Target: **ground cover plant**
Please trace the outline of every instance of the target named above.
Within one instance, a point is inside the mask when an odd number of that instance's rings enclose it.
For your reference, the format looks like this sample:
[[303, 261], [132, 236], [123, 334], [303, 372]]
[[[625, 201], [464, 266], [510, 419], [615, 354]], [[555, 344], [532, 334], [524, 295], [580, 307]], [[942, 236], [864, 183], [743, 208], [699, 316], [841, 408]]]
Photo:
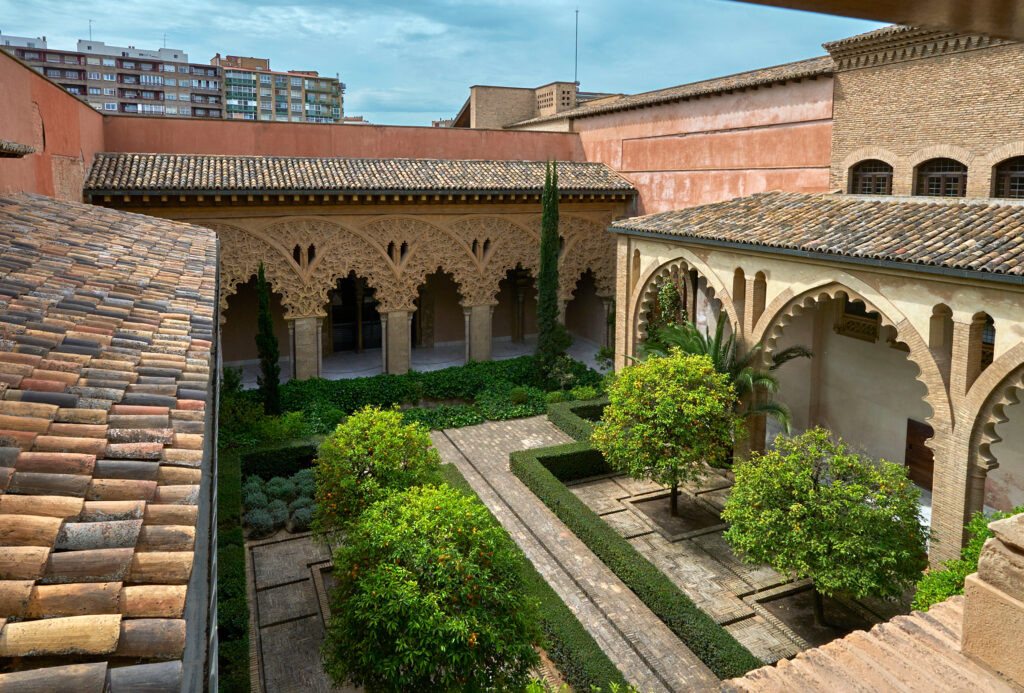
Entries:
[[[366, 405], [382, 407], [400, 406], [407, 421], [420, 422], [432, 429], [452, 428], [481, 423], [487, 420], [502, 420], [545, 413], [549, 391], [536, 387], [537, 373], [535, 356], [524, 356], [513, 359], [479, 362], [428, 372], [412, 372], [402, 375], [389, 374], [341, 380], [312, 379], [288, 382], [280, 387], [282, 416], [266, 416], [258, 390], [242, 390], [237, 372], [225, 369], [220, 411], [219, 436], [223, 447], [252, 449], [276, 446], [295, 439], [328, 434], [352, 412]], [[578, 361], [566, 357], [558, 363], [558, 383], [547, 387], [565, 387], [567, 393], [581, 387], [579, 398], [600, 392], [602, 376]]]
[[798, 579], [808, 578], [813, 582], [815, 623], [826, 624], [822, 597], [844, 596], [854, 599], [866, 597], [896, 598], [919, 580], [927, 564], [925, 544], [929, 534], [919, 515], [919, 491], [908, 479], [905, 465], [875, 460], [854, 452], [824, 429], [818, 427], [793, 438], [778, 437], [772, 450], [735, 466], [735, 481], [722, 516], [730, 525], [724, 536], [746, 562], [767, 564]]
[[228, 451], [220, 454], [218, 463], [217, 550], [218, 573], [217, 582], [217, 597], [218, 603], [217, 622], [219, 646], [218, 661], [220, 690], [235, 693], [244, 693], [250, 691], [249, 652], [249, 613], [246, 582], [244, 537], [241, 525], [241, 471], [237, 453]]
[[313, 469], [302, 469], [289, 477], [277, 476], [265, 481], [257, 475], [247, 476], [241, 488], [242, 493], [243, 523], [252, 539], [267, 536], [282, 528], [292, 532], [304, 532], [311, 528], [313, 518], [315, 487]]
[[917, 584], [916, 592], [912, 605], [912, 609], [926, 611], [929, 607], [952, 596], [963, 594], [966, 576], [977, 571], [980, 553], [985, 541], [994, 535], [988, 527], [990, 522], [1024, 512], [1024, 506], [1018, 506], [1009, 512], [997, 511], [990, 516], [978, 511], [972, 516], [966, 527], [969, 539], [962, 549], [960, 558], [943, 562], [943, 568], [926, 573]]

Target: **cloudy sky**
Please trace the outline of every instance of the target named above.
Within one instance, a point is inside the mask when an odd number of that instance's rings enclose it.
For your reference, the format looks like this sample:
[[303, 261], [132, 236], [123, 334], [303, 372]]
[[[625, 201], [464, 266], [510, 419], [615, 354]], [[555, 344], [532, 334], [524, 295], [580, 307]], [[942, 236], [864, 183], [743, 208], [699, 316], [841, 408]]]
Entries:
[[719, 0], [295, 0], [178, 0], [162, 3], [117, 0], [0, 0], [0, 32], [21, 36], [46, 36], [50, 47], [73, 50], [78, 39], [87, 37], [91, 18], [93, 38], [109, 44], [153, 48], [165, 45], [186, 50], [192, 62], [207, 62], [214, 53], [269, 57], [273, 69], [315, 69], [328, 76], [337, 73], [346, 84], [345, 115], [363, 115], [373, 123], [422, 125], [457, 113], [473, 84], [536, 86], [573, 77], [574, 10], [580, 8], [579, 75], [582, 90], [635, 93], [820, 55], [821, 43], [877, 28], [881, 24]]

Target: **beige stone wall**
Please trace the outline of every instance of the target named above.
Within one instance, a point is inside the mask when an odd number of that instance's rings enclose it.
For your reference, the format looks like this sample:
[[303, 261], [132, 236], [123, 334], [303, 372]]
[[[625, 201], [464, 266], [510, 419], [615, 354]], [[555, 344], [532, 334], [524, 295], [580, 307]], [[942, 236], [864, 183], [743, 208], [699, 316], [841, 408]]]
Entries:
[[[968, 165], [968, 197], [983, 197], [992, 194], [992, 167], [1005, 158], [1024, 154], [1024, 87], [1024, 44], [1005, 44], [965, 51], [955, 49], [953, 41], [942, 41], [933, 55], [891, 62], [870, 60], [867, 67], [837, 70], [834, 77], [832, 155], [830, 187], [847, 191], [849, 168], [858, 161], [874, 158], [884, 160], [894, 167], [893, 194], [911, 194], [914, 169], [921, 162], [934, 157], [951, 157]], [[892, 50], [898, 53], [905, 48], [899, 45]]]
[[[848, 263], [837, 259], [800, 258], [776, 253], [716, 248], [687, 241], [671, 241], [620, 235], [618, 245], [617, 312], [616, 335], [617, 367], [623, 367], [643, 333], [644, 301], [651, 297], [652, 282], [665, 271], [696, 269], [712, 302], [718, 301], [748, 343], [762, 341], [770, 352], [790, 345], [790, 339], [813, 342], [814, 332], [803, 322], [819, 308], [845, 295], [865, 302], [869, 310], [880, 312], [884, 331], [894, 331], [906, 352], [877, 343], [862, 346], [832, 332], [831, 321], [823, 321], [819, 362], [786, 380], [803, 384], [808, 390], [784, 390], [807, 424], [825, 421], [875, 453], [901, 460], [900, 430], [909, 418], [922, 418], [936, 430], [929, 444], [935, 455], [932, 523], [937, 539], [931, 553], [935, 562], [958, 555], [965, 515], [982, 506], [988, 473], [996, 484], [1006, 484], [1020, 469], [1021, 437], [1006, 433], [1014, 421], [1020, 421], [1022, 404], [1014, 404], [1024, 387], [1024, 286]], [[983, 310], [995, 320], [994, 362], [978, 374], [972, 373], [970, 341], [972, 319]], [[941, 351], [930, 344], [933, 310], [942, 304], [952, 310], [953, 340], [948, 379], [941, 367]], [[738, 305], [731, 301], [737, 267], [744, 271], [746, 299]], [[765, 276], [763, 302], [752, 300], [756, 275]], [[816, 397], [816, 419], [810, 419]]]
[[472, 86], [470, 92], [471, 128], [491, 128], [498, 129], [508, 124], [532, 118], [537, 116], [537, 101], [534, 89], [488, 86]]

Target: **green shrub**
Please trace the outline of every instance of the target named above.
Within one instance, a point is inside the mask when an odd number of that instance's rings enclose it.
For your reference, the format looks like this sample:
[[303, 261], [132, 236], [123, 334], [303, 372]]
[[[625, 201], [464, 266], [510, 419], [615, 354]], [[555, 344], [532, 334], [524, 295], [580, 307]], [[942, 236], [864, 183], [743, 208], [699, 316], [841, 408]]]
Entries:
[[966, 527], [969, 538], [962, 549], [960, 558], [943, 562], [943, 569], [930, 571], [923, 576], [917, 585], [917, 590], [912, 605], [915, 610], [927, 611], [930, 606], [947, 599], [952, 596], [963, 594], [966, 576], [977, 571], [980, 553], [985, 541], [994, 535], [988, 527], [990, 522], [1024, 512], [1024, 506], [1017, 506], [1009, 512], [998, 511], [989, 516], [977, 511], [971, 518]]
[[322, 649], [326, 671], [336, 683], [347, 682], [373, 690], [517, 690], [524, 686], [538, 657], [532, 646], [538, 635], [535, 605], [524, 592], [520, 571], [522, 556], [514, 542], [480, 502], [446, 486], [427, 486], [391, 493], [369, 507], [349, 529], [343, 546], [334, 553], [335, 574], [338, 584], [332, 594], [332, 615]]
[[282, 500], [273, 500], [268, 504], [266, 509], [272, 520], [275, 529], [280, 528], [287, 521], [289, 514], [287, 503]]
[[276, 527], [274, 518], [266, 508], [254, 508], [246, 513], [244, 517], [244, 523], [249, 529], [252, 536], [257, 537], [267, 536], [274, 531]]
[[561, 403], [567, 401], [567, 396], [565, 392], [561, 390], [557, 390], [546, 393], [546, 403], [551, 404]]
[[296, 489], [295, 485], [291, 480], [281, 477], [274, 477], [267, 482], [265, 487], [268, 498], [275, 500], [282, 500], [288, 503], [296, 497]]
[[278, 476], [290, 476], [304, 469], [311, 469], [314, 463], [317, 449], [315, 445], [304, 443], [285, 446], [262, 449], [240, 455], [241, 467], [244, 474], [257, 476], [263, 479], [268, 479]]
[[403, 423], [403, 415], [395, 409], [383, 410], [372, 407], [365, 407], [352, 415], [319, 445], [316, 471], [316, 510], [314, 527], [320, 532], [344, 528], [365, 509], [392, 491], [399, 491], [423, 482], [440, 465], [440, 458], [425, 428], [421, 425]]
[[220, 638], [218, 652], [218, 683], [220, 691], [234, 693], [243, 693], [250, 690], [250, 656], [248, 639], [240, 640], [226, 640]]
[[473, 405], [456, 405], [452, 406], [442, 406], [435, 408], [414, 408], [406, 410], [403, 415], [406, 424], [418, 423], [432, 430], [442, 430], [446, 428], [455, 428], [482, 423], [486, 420]]
[[[238, 453], [226, 452], [220, 456], [218, 467], [217, 548], [218, 576], [217, 580], [219, 659], [219, 681], [221, 690], [244, 693], [250, 690], [249, 672], [248, 609], [246, 585], [244, 537], [240, 524], [242, 477]], [[256, 491], [255, 485], [249, 484], [249, 490]]]
[[526, 404], [530, 399], [530, 392], [528, 388], [524, 387], [513, 387], [509, 392], [509, 398], [512, 404], [519, 405]]
[[251, 475], [245, 478], [245, 481], [241, 487], [243, 497], [252, 493], [264, 493], [264, 481], [257, 476]]
[[314, 507], [314, 502], [311, 496], [302, 495], [297, 498], [288, 505], [288, 509], [290, 513], [295, 513], [293, 512], [300, 508], [310, 508]]
[[291, 516], [289, 531], [296, 532], [306, 531], [311, 527], [313, 516], [313, 508], [310, 506], [304, 506], [295, 509]]
[[539, 462], [538, 457], [546, 452], [544, 448], [510, 453], [510, 468], [632, 591], [721, 679], [736, 677], [763, 665], [727, 631], [701, 610], [663, 573], [640, 554], [622, 537], [581, 501]]
[[599, 389], [593, 386], [585, 385], [581, 385], [571, 389], [569, 394], [573, 400], [588, 400], [595, 399], [601, 396], [601, 393]]
[[243, 500], [243, 505], [246, 510], [257, 509], [265, 509], [269, 501], [267, 495], [260, 491], [247, 494]]

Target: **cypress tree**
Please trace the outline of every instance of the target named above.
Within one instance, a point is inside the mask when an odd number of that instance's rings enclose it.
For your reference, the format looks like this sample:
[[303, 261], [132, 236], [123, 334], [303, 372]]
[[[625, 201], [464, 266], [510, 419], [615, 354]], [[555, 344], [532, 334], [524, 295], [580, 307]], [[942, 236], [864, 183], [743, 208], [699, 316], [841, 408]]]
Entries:
[[542, 197], [542, 215], [538, 288], [537, 316], [538, 332], [537, 355], [539, 374], [545, 379], [549, 378], [559, 358], [571, 343], [571, 336], [558, 319], [558, 290], [559, 286], [558, 261], [560, 240], [558, 230], [558, 207], [557, 170], [554, 162], [548, 162], [545, 171], [545, 182]]
[[270, 290], [265, 278], [263, 262], [259, 264], [257, 289], [258, 305], [258, 325], [256, 341], [261, 373], [258, 379], [259, 392], [264, 405], [264, 410], [267, 415], [280, 415], [279, 375], [281, 367], [278, 365], [279, 351], [278, 341], [274, 332], [270, 304]]

